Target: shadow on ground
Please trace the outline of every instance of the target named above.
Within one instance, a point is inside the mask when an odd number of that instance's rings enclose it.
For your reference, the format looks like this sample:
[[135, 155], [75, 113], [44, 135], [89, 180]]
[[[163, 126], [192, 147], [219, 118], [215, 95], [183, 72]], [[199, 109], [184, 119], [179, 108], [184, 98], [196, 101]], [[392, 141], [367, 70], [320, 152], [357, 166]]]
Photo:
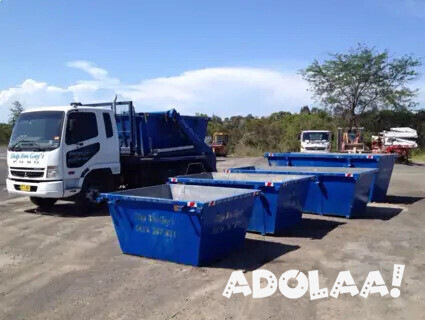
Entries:
[[222, 268], [238, 270], [251, 271], [259, 268], [265, 264], [285, 254], [300, 248], [299, 246], [289, 245], [267, 241], [265, 237], [264, 240], [250, 239], [245, 239], [244, 247], [226, 258], [215, 263], [209, 266], [215, 268]]
[[25, 210], [25, 212], [34, 214], [56, 216], [70, 218], [83, 218], [91, 216], [108, 216], [109, 214], [108, 209], [106, 204], [98, 207], [99, 208], [92, 209], [87, 213], [83, 213], [78, 211], [74, 203], [70, 202], [71, 203], [62, 203], [54, 205], [51, 210], [47, 211], [43, 211], [36, 207], [29, 209]]
[[425, 166], [425, 163], [417, 162], [409, 162], [406, 164], [405, 162], [404, 165], [411, 166], [421, 166], [421, 167]]
[[345, 222], [340, 222], [338, 221], [309, 218], [304, 215], [303, 216], [302, 220], [299, 226], [295, 229], [290, 231], [286, 234], [283, 234], [283, 236], [292, 237], [306, 238], [317, 239], [321, 239], [327, 235], [330, 232], [339, 226], [345, 224]]
[[409, 205], [407, 204], [412, 204], [423, 199], [424, 199], [424, 197], [410, 196], [399, 196], [393, 195], [391, 196], [387, 196], [387, 202], [393, 204], [404, 204]]
[[403, 211], [403, 208], [383, 207], [372, 206], [368, 206], [365, 215], [359, 218], [360, 219], [369, 219], [373, 220], [373, 219], [386, 221], [391, 219], [396, 216]]

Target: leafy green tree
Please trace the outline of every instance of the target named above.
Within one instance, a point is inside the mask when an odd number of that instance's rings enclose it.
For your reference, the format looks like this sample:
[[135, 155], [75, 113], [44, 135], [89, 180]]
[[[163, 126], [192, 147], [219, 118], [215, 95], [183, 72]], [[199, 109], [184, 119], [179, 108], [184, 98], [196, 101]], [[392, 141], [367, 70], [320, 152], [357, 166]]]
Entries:
[[305, 114], [310, 114], [311, 112], [308, 106], [306, 105], [302, 107], [300, 111], [300, 114], [307, 113]]
[[[237, 116], [223, 119], [217, 116], [213, 116], [209, 125], [209, 133], [221, 131], [229, 133], [229, 153], [241, 156], [261, 156], [264, 152], [299, 151], [299, 133], [303, 130], [310, 129], [329, 130], [335, 134], [338, 126], [343, 125], [340, 118], [321, 109], [313, 107], [310, 114], [306, 113], [292, 114], [288, 112], [278, 111], [269, 116], [257, 117], [246, 116], [248, 117]], [[358, 125], [365, 127], [365, 138], [366, 142], [370, 143], [370, 136], [384, 130], [388, 130], [392, 127], [411, 127], [417, 130], [419, 137], [417, 141], [420, 147], [425, 148], [425, 109], [412, 111], [406, 110], [394, 110], [368, 111], [358, 116]]]
[[11, 125], [9, 124], [4, 123], [0, 123], [0, 145], [6, 145], [9, 141], [12, 129]]
[[12, 103], [12, 107], [10, 109], [10, 113], [9, 124], [13, 127], [21, 113], [22, 113], [24, 109], [19, 101], [15, 101]]
[[346, 53], [330, 54], [330, 59], [320, 63], [316, 60], [309, 66], [300, 72], [304, 79], [309, 83], [310, 89], [317, 100], [335, 114], [352, 125], [356, 124], [359, 115], [372, 110], [392, 109], [396, 110], [409, 109], [417, 105], [414, 99], [419, 89], [413, 89], [408, 86], [411, 81], [417, 79], [419, 75], [416, 70], [421, 64], [421, 60], [408, 55], [397, 58], [390, 57], [388, 51], [378, 52], [374, 49], [360, 44], [355, 48]]

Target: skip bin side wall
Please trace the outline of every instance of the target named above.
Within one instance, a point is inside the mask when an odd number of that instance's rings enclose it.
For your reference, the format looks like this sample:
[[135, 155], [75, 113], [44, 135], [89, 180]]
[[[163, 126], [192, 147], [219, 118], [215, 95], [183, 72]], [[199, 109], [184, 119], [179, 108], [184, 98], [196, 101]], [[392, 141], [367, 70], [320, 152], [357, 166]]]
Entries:
[[[348, 217], [362, 216], [365, 212], [368, 200], [370, 187], [375, 176], [374, 172], [354, 173], [352, 177], [347, 177], [344, 173], [336, 174], [331, 174], [314, 172], [317, 180], [311, 181], [308, 187], [308, 195], [305, 201], [303, 207], [304, 212], [326, 215], [334, 215]], [[257, 173], [272, 172], [275, 174], [300, 174], [304, 175], [308, 173], [304, 171], [299, 172], [285, 171], [285, 167], [281, 167], [280, 171], [267, 171], [267, 169], [260, 169], [258, 172], [254, 166], [228, 169], [230, 172]]]
[[[178, 183], [197, 185], [211, 185], [219, 187], [229, 187], [245, 189], [258, 189], [262, 191], [261, 195], [255, 199], [251, 220], [248, 226], [248, 231], [253, 232], [257, 232], [263, 234], [273, 234], [285, 231], [295, 227], [300, 222], [302, 214], [302, 209], [290, 203], [284, 202], [292, 199], [288, 199], [286, 195], [287, 190], [295, 190], [299, 192], [297, 187], [292, 185], [298, 185], [301, 189], [303, 185], [307, 189], [307, 184], [301, 184], [302, 181], [294, 181], [288, 184], [282, 185], [278, 187], [267, 187], [259, 185], [239, 184], [235, 181], [222, 182], [211, 179], [191, 179], [193, 180], [178, 181]], [[278, 217], [282, 219], [277, 221]], [[297, 198], [300, 194], [296, 194]]]
[[251, 217], [254, 197], [245, 197], [243, 201], [225, 201], [213, 206], [205, 205], [200, 212], [175, 212], [175, 206], [171, 204], [163, 204], [155, 202], [144, 202], [143, 207], [136, 201], [120, 200], [120, 204], [110, 203], [110, 212], [121, 248], [124, 253], [197, 266], [207, 264], [223, 257], [243, 246], [247, 227]]
[[217, 204], [213, 206], [205, 206], [202, 215], [202, 232], [199, 255], [200, 265], [204, 265], [212, 262], [217, 259], [228, 255], [243, 246], [245, 239], [246, 231], [252, 214], [255, 197], [244, 198], [244, 201], [228, 201]]
[[158, 259], [172, 261], [185, 264], [195, 265], [199, 265], [199, 256], [201, 232], [201, 228], [199, 217], [183, 212], [174, 212], [174, 206], [171, 204], [167, 204], [156, 202], [144, 202], [143, 208], [138, 201], [119, 200], [120, 203], [109, 202], [109, 207], [111, 215], [121, 248], [124, 253]]
[[374, 173], [364, 173], [359, 176], [356, 185], [352, 207], [350, 217], [354, 218], [358, 217], [360, 218], [365, 215], [367, 208], [367, 204], [369, 200], [370, 190], [373, 185], [373, 181], [376, 176]]
[[303, 188], [307, 189], [308, 180], [304, 181], [299, 181], [280, 185], [277, 191], [275, 188], [258, 186], [250, 188], [260, 189], [262, 193], [255, 201], [251, 220], [248, 226], [248, 231], [264, 234], [279, 234], [294, 228], [300, 223], [302, 215], [302, 208], [300, 204], [300, 195], [304, 193], [302, 189]]
[[364, 214], [368, 200], [370, 187], [374, 176], [373, 172], [372, 173], [357, 174], [350, 178], [334, 175], [318, 175], [317, 180], [311, 182], [308, 190], [308, 196], [303, 207], [304, 212], [326, 215], [331, 215], [340, 216], [348, 218], [356, 216], [360, 216]]
[[303, 180], [301, 181], [293, 182], [281, 187], [279, 191], [278, 212], [282, 212], [286, 213], [277, 215], [275, 225], [275, 233], [279, 234], [294, 228], [301, 223], [302, 216], [303, 206], [308, 196], [308, 189], [310, 184], [315, 181], [307, 180]]
[[178, 181], [178, 183], [193, 185], [204, 185], [228, 188], [228, 187], [246, 189], [258, 189], [262, 191], [261, 195], [255, 199], [252, 215], [248, 227], [248, 231], [256, 232], [264, 234], [264, 230], [270, 234], [274, 233], [278, 198], [278, 193], [274, 187], [261, 187], [260, 185], [240, 184], [235, 181], [222, 182], [212, 179], [191, 179], [193, 180]]
[[[319, 184], [317, 184], [317, 188], [319, 188], [322, 196], [322, 210], [321, 214], [328, 215], [333, 215], [346, 217], [350, 217], [351, 213], [351, 210], [355, 196], [356, 181], [358, 174], [349, 179], [345, 177], [332, 175], [333, 176], [322, 175], [324, 176], [319, 176]], [[370, 190], [367, 187], [367, 192]]]
[[267, 192], [263, 192], [255, 201], [251, 219], [247, 230], [251, 232], [255, 232], [263, 234], [274, 234], [276, 230], [276, 216], [280, 216], [277, 214], [279, 194], [276, 192], [268, 190]]
[[363, 168], [374, 168], [379, 169], [374, 178], [373, 191], [370, 197], [370, 201], [379, 202], [384, 202], [386, 198], [395, 161], [395, 157], [391, 155], [382, 156], [378, 155], [374, 155], [375, 160], [373, 159], [353, 159], [352, 163], [354, 167]]
[[372, 154], [370, 158], [358, 156], [356, 158], [349, 155], [336, 157], [331, 154], [314, 154], [311, 158], [306, 155], [298, 155], [294, 153], [283, 153], [281, 154], [275, 154], [271, 157], [267, 156], [269, 165], [272, 166], [305, 166], [328, 167], [346, 167], [369, 168], [373, 168], [378, 169], [370, 194], [370, 201], [382, 202], [385, 201], [386, 195], [389, 185], [395, 159], [394, 155], [378, 155]]

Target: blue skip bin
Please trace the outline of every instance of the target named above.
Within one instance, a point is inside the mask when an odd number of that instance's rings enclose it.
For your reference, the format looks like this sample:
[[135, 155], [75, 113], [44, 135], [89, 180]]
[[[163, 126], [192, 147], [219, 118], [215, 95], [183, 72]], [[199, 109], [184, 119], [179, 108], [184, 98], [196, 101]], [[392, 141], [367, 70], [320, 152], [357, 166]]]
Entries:
[[121, 248], [124, 253], [197, 266], [207, 264], [229, 254], [242, 246], [244, 242], [246, 231], [252, 212], [255, 198], [260, 191], [242, 189], [199, 186], [175, 185], [166, 184], [150, 187], [128, 190], [120, 192], [101, 194], [101, 198], [107, 199], [110, 212]]
[[220, 173], [203, 173], [194, 175], [181, 176], [168, 179], [173, 183], [179, 183], [195, 185], [206, 185], [222, 187], [232, 187], [250, 189], [260, 189], [262, 192], [255, 202], [251, 220], [247, 230], [264, 234], [279, 234], [294, 228], [301, 222], [302, 210], [310, 182], [316, 178], [313, 176], [287, 175], [289, 176], [264, 174]]
[[289, 152], [287, 153], [266, 153], [264, 157], [268, 158], [269, 165], [274, 166], [300, 166], [307, 167], [311, 166], [318, 167], [337, 167], [360, 168], [372, 168], [379, 169], [375, 177], [369, 200], [376, 202], [383, 202], [385, 201], [396, 157], [394, 154], [364, 154], [342, 153], [307, 153]]
[[292, 174], [304, 175], [313, 174], [317, 176], [317, 180], [310, 183], [308, 194], [303, 210], [305, 212], [314, 213], [324, 215], [333, 215], [347, 217], [347, 218], [364, 216], [365, 213], [369, 195], [377, 169], [358, 168], [312, 167], [261, 167], [248, 166], [250, 167], [231, 168], [226, 171], [231, 172], [265, 174]]

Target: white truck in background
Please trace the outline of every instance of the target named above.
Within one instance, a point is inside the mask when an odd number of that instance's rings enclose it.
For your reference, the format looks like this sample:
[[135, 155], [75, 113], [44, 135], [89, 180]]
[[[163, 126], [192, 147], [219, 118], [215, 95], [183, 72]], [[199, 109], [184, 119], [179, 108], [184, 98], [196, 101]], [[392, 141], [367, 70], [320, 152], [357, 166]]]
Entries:
[[331, 141], [332, 135], [330, 131], [324, 130], [303, 130], [300, 135], [300, 152], [331, 152]]

